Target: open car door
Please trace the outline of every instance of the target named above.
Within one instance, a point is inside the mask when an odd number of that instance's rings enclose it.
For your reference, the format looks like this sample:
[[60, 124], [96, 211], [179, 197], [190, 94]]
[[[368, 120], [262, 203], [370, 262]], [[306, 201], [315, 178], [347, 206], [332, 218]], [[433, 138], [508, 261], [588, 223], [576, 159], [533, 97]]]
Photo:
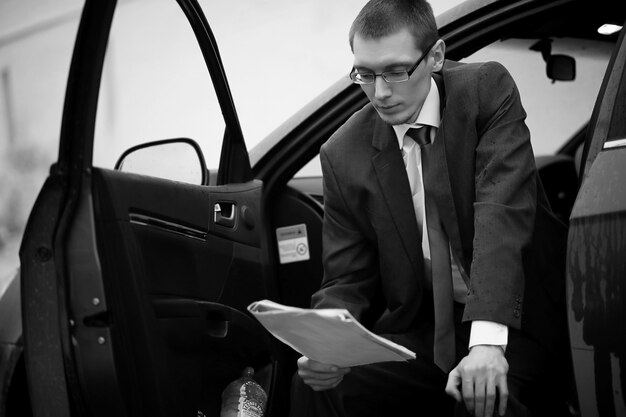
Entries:
[[609, 64], [592, 117], [583, 155], [582, 182], [570, 219], [567, 263], [568, 309], [571, 345], [581, 417], [602, 416], [626, 416], [626, 323], [626, 115], [626, 44], [622, 28], [614, 54]]
[[[271, 376], [268, 335], [245, 309], [253, 301], [272, 296], [261, 210], [262, 183], [252, 178], [247, 151], [215, 41], [203, 12], [195, 0], [178, 0], [177, 13], [185, 18], [210, 74], [205, 80], [214, 90], [225, 124], [219, 170], [211, 186], [204, 179], [195, 184], [93, 165], [94, 135], [103, 65], [113, 16], [117, 13], [115, 1], [87, 0], [84, 7], [68, 81], [58, 156], [30, 216], [20, 251], [26, 367], [34, 416], [219, 416], [222, 390], [248, 366], [255, 368], [257, 378], [269, 392]], [[152, 2], [130, 2], [116, 6], [130, 10]], [[207, 172], [198, 155], [198, 178], [207, 178]], [[139, 32], [143, 17], [140, 11], [134, 24]], [[103, 139], [114, 144], [115, 134]], [[194, 141], [173, 141], [177, 146]]]

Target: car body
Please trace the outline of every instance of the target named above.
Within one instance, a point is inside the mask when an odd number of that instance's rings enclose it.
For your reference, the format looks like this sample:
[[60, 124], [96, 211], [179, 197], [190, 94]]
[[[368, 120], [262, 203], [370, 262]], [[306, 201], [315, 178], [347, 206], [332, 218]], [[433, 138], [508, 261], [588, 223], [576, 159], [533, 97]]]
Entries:
[[[147, 150], [190, 143], [193, 150], [180, 166], [193, 165], [200, 168], [200, 180], [194, 184], [158, 172], [179, 153], [167, 152], [145, 168], [131, 168], [126, 155], [114, 166], [98, 166], [95, 141], [104, 64], [116, 1], [87, 0], [85, 4], [69, 76], [57, 160], [32, 210], [20, 251], [21, 268], [0, 301], [1, 389], [6, 415], [66, 416], [73, 415], [219, 415], [222, 390], [250, 365], [269, 396], [267, 416], [286, 416], [289, 402], [289, 386], [297, 355], [290, 348], [270, 337], [245, 309], [253, 300], [270, 299], [293, 306], [306, 306], [321, 280], [321, 230], [324, 200], [318, 170], [311, 177], [301, 171], [315, 160], [321, 144], [367, 100], [361, 89], [344, 77], [250, 150], [247, 149], [217, 45], [201, 7], [193, 0], [178, 0], [201, 53], [223, 121], [219, 168], [205, 174], [204, 157], [192, 141], [175, 136], [131, 152], [134, 156]], [[573, 77], [570, 60], [549, 50], [562, 39], [583, 43], [606, 53], [606, 74], [593, 71], [603, 83], [584, 100], [590, 111], [567, 131], [557, 130], [559, 146], [536, 159], [552, 207], [569, 226], [567, 300], [574, 374], [563, 379], [573, 387], [569, 404], [572, 415], [595, 416], [612, 409], [616, 415], [626, 415], [620, 374], [626, 346], [621, 321], [624, 317], [625, 194], [621, 182], [626, 176], [626, 91], [624, 30], [608, 37], [594, 32], [601, 23], [623, 24], [626, 17], [623, 3], [596, 1], [593, 7], [576, 0], [470, 0], [437, 17], [449, 59], [470, 60], [487, 46], [514, 40], [541, 57], [540, 67], [554, 81]], [[306, 233], [308, 253], [294, 262], [281, 261], [286, 254], [279, 248], [280, 231], [293, 226]], [[553, 111], [565, 114], [576, 111], [571, 102]], [[544, 121], [531, 131], [539, 136], [548, 127]], [[551, 92], [541, 91], [545, 102]]]

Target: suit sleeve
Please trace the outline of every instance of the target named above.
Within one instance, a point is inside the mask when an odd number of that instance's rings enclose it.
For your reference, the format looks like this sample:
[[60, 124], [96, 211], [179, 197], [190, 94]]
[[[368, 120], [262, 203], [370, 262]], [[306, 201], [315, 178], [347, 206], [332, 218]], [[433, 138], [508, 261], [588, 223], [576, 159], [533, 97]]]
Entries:
[[[356, 223], [357, 219], [363, 217], [362, 213], [354, 213], [339, 179], [344, 176], [337, 172], [324, 146], [320, 153], [324, 183], [323, 257], [324, 275], [321, 289], [312, 296], [312, 304], [314, 308], [347, 308], [360, 322], [370, 305], [374, 293], [377, 287], [379, 279], [376, 265], [377, 257], [371, 243], [363, 235]], [[349, 158], [349, 155], [337, 155], [335, 164], [339, 166], [346, 166], [342, 158]]]
[[477, 123], [478, 143], [476, 148], [473, 256], [470, 275], [470, 291], [464, 315], [464, 320], [486, 320], [498, 322], [516, 328], [521, 328], [521, 309], [524, 293], [524, 278], [523, 256], [531, 242], [536, 208], [536, 171], [529, 132], [525, 122], [526, 114], [522, 106], [518, 91], [512, 78], [505, 68], [496, 63], [487, 63], [482, 66], [480, 82], [475, 85], [479, 103]]

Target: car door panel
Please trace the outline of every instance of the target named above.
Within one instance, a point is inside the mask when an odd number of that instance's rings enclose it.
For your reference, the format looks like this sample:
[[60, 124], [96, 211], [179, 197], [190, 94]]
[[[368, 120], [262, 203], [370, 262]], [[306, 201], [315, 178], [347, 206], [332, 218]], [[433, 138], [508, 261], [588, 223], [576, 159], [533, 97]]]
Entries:
[[[170, 293], [173, 295], [208, 297], [208, 294], [219, 294], [226, 278], [226, 271], [219, 270], [222, 263], [214, 261], [208, 253], [206, 241], [208, 233], [210, 214], [208, 188], [182, 184], [150, 177], [107, 170], [96, 170], [94, 178], [96, 205], [98, 220], [104, 231], [111, 229], [129, 236], [126, 245], [134, 244], [132, 250], [145, 259], [143, 262], [147, 277], [146, 288], [151, 294]], [[227, 244], [219, 247], [214, 256], [219, 259], [230, 252]], [[205, 279], [201, 279], [200, 271], [207, 273]], [[115, 239], [115, 233], [109, 233], [103, 239], [111, 235], [111, 239]]]
[[[26, 366], [35, 415], [82, 415], [219, 416], [222, 390], [248, 366], [253, 366], [268, 387], [267, 366], [270, 362], [267, 333], [245, 309], [250, 302], [267, 297], [270, 286], [260, 218], [262, 183], [251, 179], [247, 152], [213, 36], [195, 0], [179, 0], [196, 37], [211, 77], [204, 82], [214, 84], [226, 126], [221, 154], [228, 157], [220, 165], [218, 186], [194, 185], [92, 166], [94, 132], [102, 65], [115, 3], [86, 0], [69, 77], [58, 163], [54, 165], [29, 221], [21, 250]], [[115, 143], [121, 137], [104, 136], [106, 143]]]
[[171, 415], [187, 408], [189, 412], [201, 411], [207, 415], [216, 415], [221, 399], [219, 395], [227, 383], [237, 378], [245, 365], [259, 369], [269, 362], [267, 335], [257, 321], [245, 313], [248, 303], [266, 296], [266, 289], [259, 265], [260, 250], [254, 229], [244, 226], [242, 216], [236, 215], [233, 226], [221, 231], [214, 223], [213, 206], [215, 201], [226, 201], [237, 207], [247, 207], [251, 212], [261, 190], [260, 182], [239, 185], [235, 191], [228, 187], [194, 186], [156, 178], [96, 168], [93, 172], [93, 192], [97, 242], [102, 266], [105, 299], [111, 301], [101, 327], [111, 327], [110, 336], [118, 372], [117, 381], [135, 381], [126, 387], [135, 399], [144, 398], [146, 403], [133, 406], [162, 415]]
[[623, 375], [626, 368], [626, 328], [624, 324], [626, 297], [624, 282], [626, 274], [626, 194], [623, 189], [626, 178], [626, 121], [623, 114], [626, 107], [626, 48], [623, 29], [609, 65], [590, 124], [591, 130], [586, 143], [582, 182], [570, 219], [567, 264], [568, 308], [571, 347], [581, 416], [586, 417], [602, 415], [626, 415], [626, 401]]
[[623, 358], [626, 353], [626, 329], [624, 325], [626, 294], [623, 289], [626, 275], [626, 262], [623, 257], [626, 252], [626, 200], [624, 190], [626, 178], [626, 147], [599, 153], [581, 189], [572, 216], [568, 244], [568, 282], [570, 289], [568, 293], [570, 320], [570, 339], [582, 416], [609, 415], [623, 415], [626, 411], [624, 397], [619, 394], [625, 388], [619, 376], [624, 370]]

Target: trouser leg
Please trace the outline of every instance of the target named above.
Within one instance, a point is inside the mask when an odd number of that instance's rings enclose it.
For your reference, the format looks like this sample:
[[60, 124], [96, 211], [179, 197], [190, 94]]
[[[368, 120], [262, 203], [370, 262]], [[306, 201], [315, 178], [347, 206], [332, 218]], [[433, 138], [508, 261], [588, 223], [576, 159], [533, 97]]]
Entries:
[[[432, 361], [432, 328], [422, 325], [417, 337], [410, 340], [388, 336], [392, 340], [417, 352], [417, 359], [406, 363], [392, 362], [356, 367], [348, 374], [337, 388], [322, 392], [314, 392], [296, 375], [293, 382], [291, 417], [323, 417], [404, 415], [435, 416], [467, 416], [463, 402], [455, 405], [454, 400], [445, 394], [447, 376]], [[510, 327], [506, 356], [509, 366], [507, 377], [509, 394], [507, 417], [540, 416], [561, 416], [570, 377], [563, 365], [563, 358], [555, 357], [532, 339]], [[457, 319], [457, 359], [461, 360], [467, 353], [470, 325], [466, 323], [461, 324], [462, 306], [456, 305], [455, 312]]]
[[340, 417], [346, 416], [373, 417], [392, 415], [421, 416], [451, 416], [454, 408], [454, 400], [445, 394], [446, 375], [433, 364], [431, 359], [419, 359], [407, 362], [391, 362], [355, 367], [351, 371], [335, 389], [318, 392], [312, 390], [302, 382], [301, 378], [296, 374], [293, 379], [291, 417], [321, 416]]

